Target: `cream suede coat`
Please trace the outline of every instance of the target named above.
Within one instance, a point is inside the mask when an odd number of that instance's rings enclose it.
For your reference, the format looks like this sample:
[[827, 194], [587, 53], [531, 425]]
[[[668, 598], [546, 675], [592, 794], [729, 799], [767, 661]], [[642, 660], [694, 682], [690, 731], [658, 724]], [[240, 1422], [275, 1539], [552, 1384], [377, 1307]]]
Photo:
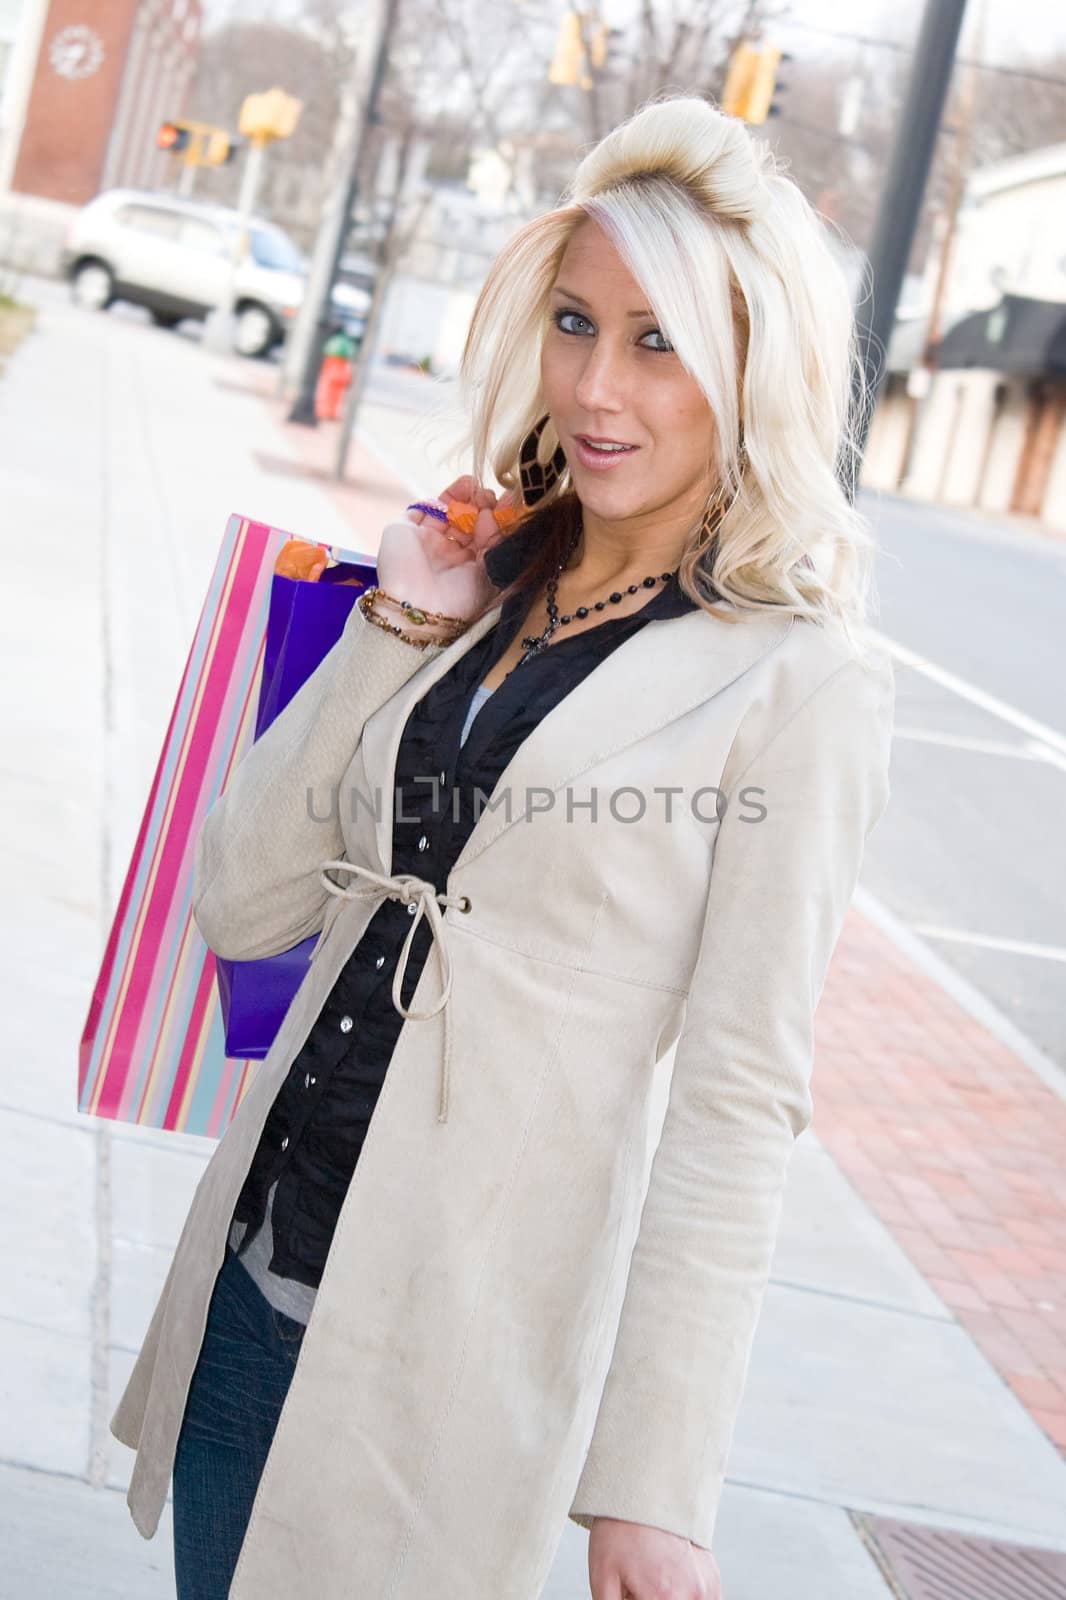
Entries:
[[[859, 661], [840, 630], [763, 612], [730, 624], [699, 611], [650, 623], [624, 643], [547, 716], [516, 753], [444, 885], [390, 878], [394, 759], [410, 708], [499, 618], [498, 606], [450, 647], [418, 651], [353, 614], [341, 641], [240, 766], [201, 834], [194, 914], [211, 948], [234, 959], [271, 955], [322, 928], [320, 946], [274, 1045], [204, 1173], [112, 1431], [137, 1452], [128, 1503], [145, 1538], [156, 1530], [230, 1218], [270, 1106], [340, 971], [385, 892], [413, 898], [436, 932], [350, 1187], [229, 1594], [236, 1600], [537, 1600], [568, 1515], [587, 1528], [597, 1514], [653, 1525], [709, 1547], [776, 1236], [790, 1150], [810, 1119], [814, 1013], [872, 827], [886, 806], [894, 687], [888, 657]], [[650, 1096], [657, 1062], [677, 1042], [668, 1109], [644, 1196]], [[447, 1032], [451, 1080], [442, 1106]]]

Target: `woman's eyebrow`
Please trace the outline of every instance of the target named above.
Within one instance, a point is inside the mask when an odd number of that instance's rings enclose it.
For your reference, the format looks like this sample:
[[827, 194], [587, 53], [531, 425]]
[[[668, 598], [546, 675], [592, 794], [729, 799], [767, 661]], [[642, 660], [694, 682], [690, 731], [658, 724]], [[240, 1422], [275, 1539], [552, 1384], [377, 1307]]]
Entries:
[[[591, 310], [590, 303], [574, 291], [566, 289], [563, 285], [555, 284], [552, 291]], [[627, 316], [633, 318], [649, 317], [654, 316], [654, 312], [646, 308], [638, 310], [628, 311]]]

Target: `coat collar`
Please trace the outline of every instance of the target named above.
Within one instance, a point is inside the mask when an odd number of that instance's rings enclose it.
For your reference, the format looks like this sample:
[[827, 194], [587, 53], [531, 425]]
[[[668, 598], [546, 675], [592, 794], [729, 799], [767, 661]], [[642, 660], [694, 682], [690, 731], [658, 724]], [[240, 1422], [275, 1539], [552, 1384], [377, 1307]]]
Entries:
[[[452, 869], [467, 865], [530, 810], [532, 789], [557, 791], [600, 762], [648, 736], [721, 692], [785, 639], [796, 619], [789, 613], [765, 610], [745, 613], [737, 623], [724, 622], [695, 605], [687, 614], [650, 622], [623, 642], [548, 714], [521, 745], [501, 775], [493, 795], [510, 790], [511, 805], [484, 809]], [[381, 863], [391, 872], [395, 767], [402, 734], [414, 705], [500, 620], [502, 608], [498, 603], [459, 638], [424, 664], [364, 725], [362, 751], [373, 802], [380, 794], [380, 819], [375, 823]]]

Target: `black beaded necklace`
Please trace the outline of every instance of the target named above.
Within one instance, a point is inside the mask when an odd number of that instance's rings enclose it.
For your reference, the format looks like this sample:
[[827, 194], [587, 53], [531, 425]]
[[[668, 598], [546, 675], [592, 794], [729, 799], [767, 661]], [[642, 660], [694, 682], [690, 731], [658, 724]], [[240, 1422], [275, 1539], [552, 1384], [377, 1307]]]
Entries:
[[668, 582], [678, 570], [645, 577], [640, 584], [630, 584], [625, 591], [614, 591], [604, 600], [598, 600], [591, 606], [578, 606], [573, 614], [559, 614], [556, 601], [558, 581], [568, 564], [577, 546], [582, 530], [580, 523], [575, 530], [564, 555], [546, 586], [549, 623], [540, 635], [523, 638], [521, 642], [526, 651], [515, 665], [520, 666], [540, 653], [560, 626], [568, 625], [574, 618], [584, 620], [592, 610], [603, 611], [609, 603], [618, 604], [629, 594], [637, 593], [640, 588], [653, 589], [659, 581]]

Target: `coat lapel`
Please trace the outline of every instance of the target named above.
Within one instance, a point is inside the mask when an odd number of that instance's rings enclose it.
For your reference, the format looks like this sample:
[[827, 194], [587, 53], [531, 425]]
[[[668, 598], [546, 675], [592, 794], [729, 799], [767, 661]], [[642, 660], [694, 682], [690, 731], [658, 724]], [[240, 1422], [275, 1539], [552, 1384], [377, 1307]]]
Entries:
[[[558, 790], [586, 771], [718, 694], [785, 639], [795, 619], [785, 612], [749, 612], [737, 624], [722, 622], [699, 609], [681, 616], [648, 623], [618, 647], [584, 679], [536, 726], [501, 774], [492, 799], [510, 791], [510, 804], [483, 810], [455, 864], [456, 870], [471, 861], [529, 812], [533, 790]], [[500, 619], [499, 605], [419, 671], [366, 722], [363, 737], [364, 763], [373, 794], [381, 794], [381, 819], [376, 825], [381, 862], [391, 871], [394, 773], [401, 736], [413, 706]]]
[[445, 673], [451, 669], [499, 620], [503, 607], [497, 605], [455, 641], [418, 669], [406, 683], [366, 721], [362, 738], [363, 759], [370, 786], [370, 799], [373, 804], [380, 795], [380, 817], [374, 820], [380, 858], [386, 872], [391, 872], [394, 804], [394, 777], [399, 747], [403, 732], [413, 707]]

